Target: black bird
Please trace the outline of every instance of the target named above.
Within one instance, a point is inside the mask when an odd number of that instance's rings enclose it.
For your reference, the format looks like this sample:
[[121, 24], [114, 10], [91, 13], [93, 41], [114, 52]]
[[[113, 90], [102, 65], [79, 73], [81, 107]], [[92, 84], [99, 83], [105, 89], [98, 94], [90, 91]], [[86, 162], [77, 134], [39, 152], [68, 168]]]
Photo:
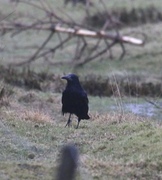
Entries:
[[81, 119], [87, 119], [91, 118], [88, 115], [88, 100], [87, 95], [85, 91], [82, 87], [77, 76], [74, 74], [69, 74], [61, 78], [67, 80], [67, 85], [64, 91], [63, 90], [62, 99], [62, 111], [63, 115], [66, 113], [70, 113], [69, 118], [65, 127], [68, 126], [70, 126], [71, 122], [71, 115], [74, 114], [78, 117], [78, 123], [76, 128], [78, 128], [80, 123]]

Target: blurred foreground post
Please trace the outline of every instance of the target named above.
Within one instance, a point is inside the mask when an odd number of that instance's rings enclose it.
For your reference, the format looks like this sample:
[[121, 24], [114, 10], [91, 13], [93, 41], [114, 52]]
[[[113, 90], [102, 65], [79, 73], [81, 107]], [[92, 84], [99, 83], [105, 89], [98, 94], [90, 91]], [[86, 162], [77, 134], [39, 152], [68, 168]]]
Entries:
[[75, 145], [69, 144], [71, 145], [67, 145], [62, 148], [61, 156], [61, 160], [58, 170], [56, 178], [56, 180], [74, 180], [75, 178], [76, 169], [78, 164], [78, 158], [79, 156], [77, 148], [76, 149]]

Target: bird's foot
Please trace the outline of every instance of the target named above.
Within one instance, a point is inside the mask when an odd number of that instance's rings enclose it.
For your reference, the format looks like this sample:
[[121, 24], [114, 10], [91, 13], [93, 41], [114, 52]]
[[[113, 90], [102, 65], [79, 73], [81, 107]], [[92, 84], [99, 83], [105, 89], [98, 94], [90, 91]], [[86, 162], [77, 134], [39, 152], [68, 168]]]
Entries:
[[76, 125], [76, 129], [78, 129], [80, 121], [79, 119], [77, 126]]
[[67, 126], [70, 127], [71, 125], [71, 121], [70, 118], [65, 126], [66, 128]]

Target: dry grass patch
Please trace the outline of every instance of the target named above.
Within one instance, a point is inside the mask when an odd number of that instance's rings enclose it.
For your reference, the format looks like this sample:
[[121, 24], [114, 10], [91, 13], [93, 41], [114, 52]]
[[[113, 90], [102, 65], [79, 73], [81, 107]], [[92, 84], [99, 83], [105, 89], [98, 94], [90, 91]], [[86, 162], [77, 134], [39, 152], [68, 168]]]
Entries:
[[135, 123], [136, 121], [136, 123], [142, 121], [140, 122], [144, 121], [148, 121], [150, 119], [148, 118], [144, 118], [131, 113], [125, 113], [124, 111], [114, 112], [113, 111], [108, 113], [104, 113], [100, 114], [99, 112], [94, 112], [90, 113], [91, 120], [94, 121], [101, 123], [115, 124], [119, 123], [119, 124], [123, 122]]
[[4, 119], [8, 120], [11, 119], [24, 120], [31, 121], [37, 123], [51, 123], [52, 121], [52, 119], [49, 114], [36, 108], [35, 109], [31, 108], [25, 107], [22, 105], [16, 102], [11, 102], [11, 106], [8, 108], [6, 108], [1, 111], [1, 115], [3, 115]]
[[0, 108], [5, 107], [6, 107], [10, 106], [11, 98], [14, 93], [14, 91], [11, 86], [10, 87], [7, 83], [6, 85], [3, 81], [0, 81]]
[[32, 121], [36, 123], [50, 123], [48, 122], [52, 123], [53, 122], [51, 118], [48, 114], [46, 114], [43, 112], [39, 110], [34, 110], [34, 109], [32, 110], [25, 110], [22, 116], [23, 119], [26, 120]]

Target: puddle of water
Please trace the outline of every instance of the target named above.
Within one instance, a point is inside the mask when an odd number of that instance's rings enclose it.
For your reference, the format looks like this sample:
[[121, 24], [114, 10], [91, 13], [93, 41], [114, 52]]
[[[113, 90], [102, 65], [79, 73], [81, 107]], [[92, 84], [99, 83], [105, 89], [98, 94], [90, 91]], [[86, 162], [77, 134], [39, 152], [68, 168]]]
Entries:
[[140, 104], [136, 104], [128, 103], [130, 104], [125, 104], [124, 106], [125, 110], [129, 111], [135, 114], [142, 116], [147, 116], [151, 117], [155, 115], [155, 107], [154, 107], [151, 105], [147, 103]]
[[[148, 103], [143, 103], [139, 104], [135, 103], [123, 103], [123, 107], [124, 111], [133, 113], [140, 116], [144, 116], [158, 118], [158, 120], [161, 116], [161, 112], [154, 106]], [[111, 109], [113, 109], [113, 110], [117, 108], [116, 106], [112, 106]]]

